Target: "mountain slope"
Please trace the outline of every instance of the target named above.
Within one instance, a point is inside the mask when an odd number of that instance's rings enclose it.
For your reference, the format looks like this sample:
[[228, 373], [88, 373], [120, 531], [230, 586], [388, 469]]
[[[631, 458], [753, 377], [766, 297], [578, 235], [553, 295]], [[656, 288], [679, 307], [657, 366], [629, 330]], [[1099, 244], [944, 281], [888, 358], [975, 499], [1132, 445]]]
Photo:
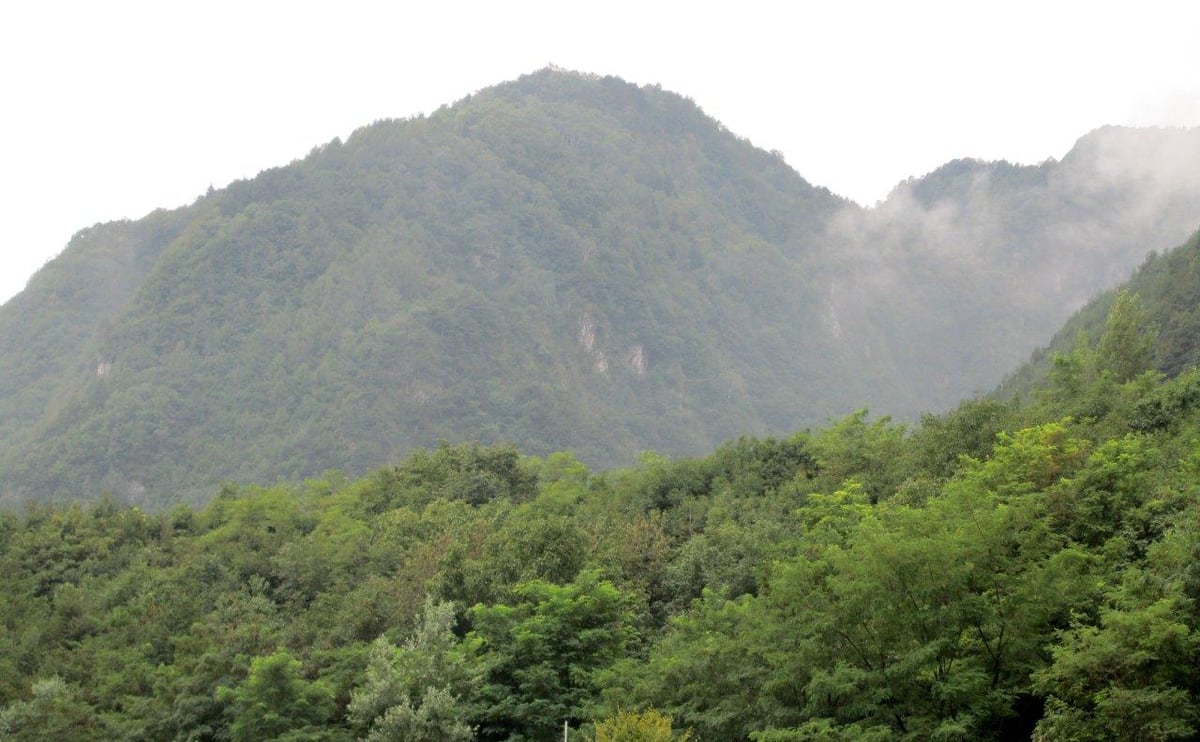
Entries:
[[533, 455], [567, 448], [600, 467], [627, 463], [646, 448], [674, 455], [704, 452], [726, 437], [789, 432], [867, 406], [877, 413], [916, 416], [992, 386], [1085, 299], [1127, 273], [1153, 247], [1176, 243], [1192, 229], [1200, 201], [1200, 177], [1182, 163], [1200, 161], [1200, 131], [1103, 129], [1084, 137], [1063, 160], [1030, 167], [962, 160], [903, 184], [878, 208], [864, 209], [809, 184], [779, 158], [739, 139], [678, 94], [550, 69], [486, 90], [424, 118], [376, 122], [293, 163], [204, 196], [189, 207], [84, 231], [13, 300], [0, 308], [0, 502], [94, 496], [105, 490], [142, 504], [207, 499], [223, 480], [270, 483], [336, 468], [359, 474], [440, 439], [514, 442]]
[[0, 309], [0, 441], [10, 441], [38, 422], [48, 411], [66, 402], [88, 371], [95, 371], [101, 362], [82, 349], [110, 330], [112, 321], [132, 299], [160, 253], [184, 229], [191, 212], [187, 208], [172, 212], [158, 211], [137, 222], [124, 221], [95, 226], [78, 233], [67, 250], [37, 273], [24, 290]]
[[[261, 481], [310, 475], [330, 466], [360, 471], [439, 438], [514, 439], [533, 454], [569, 447], [587, 459], [612, 465], [647, 447], [676, 452], [699, 450], [738, 433], [781, 429], [837, 412], [834, 380], [804, 368], [806, 354], [835, 357], [837, 350], [819, 328], [781, 320], [813, 314], [819, 295], [810, 285], [821, 226], [844, 202], [807, 184], [780, 161], [738, 140], [681, 97], [620, 82], [547, 71], [482, 93], [424, 119], [376, 124], [292, 164], [203, 198], [187, 210], [187, 226], [160, 251], [149, 270], [124, 276], [138, 287], [133, 297], [106, 307], [108, 320], [76, 346], [56, 388], [71, 388], [23, 439], [8, 438], [4, 481], [8, 499], [110, 490], [134, 499], [203, 498], [220, 479]], [[58, 262], [79, 260], [93, 251], [81, 238]], [[23, 316], [40, 310], [14, 303], [3, 313]], [[15, 383], [4, 393], [23, 397]]]

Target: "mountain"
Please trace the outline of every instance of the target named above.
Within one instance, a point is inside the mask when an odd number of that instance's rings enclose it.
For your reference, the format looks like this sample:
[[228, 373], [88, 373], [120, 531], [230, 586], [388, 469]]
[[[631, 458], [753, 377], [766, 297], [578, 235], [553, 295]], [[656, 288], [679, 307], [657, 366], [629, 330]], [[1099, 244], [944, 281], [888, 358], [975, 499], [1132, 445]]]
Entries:
[[190, 206], [84, 230], [0, 312], [0, 502], [89, 497], [107, 491], [141, 504], [206, 500], [222, 481], [257, 482], [304, 478], [332, 467], [358, 474], [441, 440], [511, 441], [531, 455], [569, 449], [594, 466], [626, 465], [644, 448], [675, 455], [699, 453], [730, 437], [787, 432], [862, 408], [909, 417], [994, 385], [1074, 308], [1135, 266], [1151, 247], [1176, 243], [1196, 225], [1200, 180], [1179, 162], [1195, 162], [1200, 132], [1106, 129], [1085, 136], [1065, 159], [1031, 167], [961, 160], [899, 186], [882, 205], [866, 210], [806, 181], [780, 158], [739, 139], [682, 96], [613, 79], [548, 69], [476, 94], [423, 118], [375, 123], [300, 160], [203, 196]]
[[1092, 348], [1105, 333], [1108, 318], [1122, 293], [1136, 297], [1141, 323], [1152, 339], [1152, 352], [1147, 365], [1173, 378], [1200, 365], [1200, 230], [1184, 243], [1164, 253], [1152, 251], [1130, 277], [1116, 288], [1099, 294], [1069, 318], [1045, 346], [1034, 351], [1028, 362], [1015, 370], [1000, 386], [995, 394], [999, 396], [1021, 395], [1047, 386], [1053, 359], [1057, 356], [1069, 356], [1080, 347]]
[[842, 266], [829, 286], [828, 312], [836, 316], [846, 343], [860, 347], [870, 362], [883, 365], [906, 396], [889, 400], [879, 395], [867, 402], [884, 411], [906, 414], [946, 408], [965, 398], [993, 388], [1090, 298], [1124, 280], [1149, 252], [1179, 244], [1200, 222], [1200, 130], [1105, 128], [1084, 135], [1061, 161], [1050, 160], [1034, 167], [963, 159], [952, 162], [923, 177], [901, 183], [877, 209], [860, 212], [846, 210], [834, 221], [832, 235], [848, 246], [840, 255]]
[[0, 415], [5, 420], [3, 482], [8, 501], [110, 491], [139, 502], [205, 498], [220, 480], [263, 481], [312, 475], [332, 466], [358, 472], [440, 439], [515, 440], [530, 454], [569, 448], [593, 463], [627, 462], [642, 448], [694, 452], [741, 433], [782, 429], [836, 413], [864, 390], [803, 362], [806, 357], [838, 358], [838, 348], [820, 327], [794, 319], [815, 314], [823, 224], [847, 202], [808, 184], [780, 160], [733, 136], [683, 97], [622, 82], [548, 70], [478, 94], [423, 119], [380, 122], [315, 150], [303, 160], [209, 194], [185, 209], [84, 231], [0, 313], [0, 353], [5, 359]]

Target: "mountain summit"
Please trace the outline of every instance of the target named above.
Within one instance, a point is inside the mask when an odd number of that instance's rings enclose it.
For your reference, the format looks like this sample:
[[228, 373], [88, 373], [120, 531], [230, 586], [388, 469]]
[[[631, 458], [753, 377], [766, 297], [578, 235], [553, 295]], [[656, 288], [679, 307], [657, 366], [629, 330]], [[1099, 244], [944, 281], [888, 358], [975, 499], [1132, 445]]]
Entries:
[[[617, 80], [548, 69], [473, 95], [423, 118], [376, 122], [293, 163], [211, 193], [184, 208], [84, 230], [0, 312], [0, 497], [5, 501], [96, 496], [103, 491], [148, 504], [208, 498], [222, 480], [269, 482], [336, 468], [359, 473], [441, 439], [515, 442], [526, 454], [568, 449], [595, 465], [627, 464], [643, 449], [689, 455], [736, 435], [782, 433], [861, 408], [904, 415], [951, 404], [972, 390], [992, 386], [1090, 294], [1122, 277], [1149, 249], [1177, 243], [1192, 229], [1200, 194], [1192, 169], [1168, 168], [1181, 144], [1145, 145], [1154, 132], [1095, 132], [1061, 162], [1032, 167], [961, 161], [901, 186], [877, 209], [865, 210], [807, 182], [780, 159], [735, 136], [682, 96]], [[1116, 168], [1131, 150], [1155, 168]]]
[[547, 70], [480, 93], [424, 118], [376, 123], [313, 151], [307, 158], [201, 198], [190, 207], [84, 231], [0, 313], [5, 497], [10, 499], [110, 491], [135, 499], [203, 498], [221, 480], [260, 481], [306, 476], [330, 467], [359, 471], [385, 463], [406, 449], [447, 439], [512, 440], [532, 454], [568, 448], [594, 463], [628, 462], [641, 449], [697, 453], [734, 434], [779, 430], [836, 413], [843, 403], [797, 390], [831, 391], [837, 382], [804, 358], [837, 356], [821, 327], [793, 320], [811, 314], [820, 297], [812, 282], [824, 224], [846, 202], [808, 184], [780, 160], [736, 138], [681, 96], [605, 78]]

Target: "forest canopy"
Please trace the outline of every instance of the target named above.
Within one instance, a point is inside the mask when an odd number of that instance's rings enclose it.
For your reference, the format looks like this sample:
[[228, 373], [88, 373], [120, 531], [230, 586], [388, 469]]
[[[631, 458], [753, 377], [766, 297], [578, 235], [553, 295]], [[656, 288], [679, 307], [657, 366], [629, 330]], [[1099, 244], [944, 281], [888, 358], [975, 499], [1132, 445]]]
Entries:
[[1189, 739], [1200, 730], [1197, 558], [1200, 554], [1200, 375], [1193, 369], [1170, 379], [1151, 369], [1135, 343], [1117, 358], [1112, 339], [1140, 321], [1135, 297], [1119, 299], [1103, 336], [1055, 359], [1055, 372], [1022, 402], [978, 399], [910, 426], [860, 413], [783, 438], [740, 438], [704, 457], [671, 460], [648, 452], [635, 467], [596, 473], [566, 452], [531, 458], [506, 445], [441, 444], [356, 480], [337, 474], [272, 487], [226, 486], [208, 505], [147, 512], [109, 498], [87, 505], [36, 505], [0, 515], [0, 735], [10, 739], [558, 739], [566, 726], [572, 739], [856, 740], [861, 739]]

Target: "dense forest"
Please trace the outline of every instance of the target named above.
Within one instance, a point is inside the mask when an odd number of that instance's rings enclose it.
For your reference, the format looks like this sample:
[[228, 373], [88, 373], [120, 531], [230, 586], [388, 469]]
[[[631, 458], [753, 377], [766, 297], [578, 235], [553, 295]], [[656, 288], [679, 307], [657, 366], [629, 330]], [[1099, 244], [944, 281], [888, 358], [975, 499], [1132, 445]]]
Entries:
[[738, 438], [703, 457], [671, 460], [648, 452], [632, 468], [594, 472], [568, 452], [530, 458], [508, 445], [441, 444], [356, 480], [333, 472], [297, 484], [223, 487], [208, 504], [147, 512], [109, 497], [87, 505], [32, 505], [0, 516], [0, 736], [13, 740], [94, 739], [259, 740], [263, 739], [554, 740], [564, 733], [587, 740], [783, 740], [1190, 739], [1200, 730], [1200, 572], [1200, 371], [1165, 376], [1152, 368], [1164, 348], [1137, 293], [1116, 295], [1097, 339], [1055, 355], [1049, 372], [1018, 399], [977, 399], [909, 426], [860, 412], [783, 438]]
[[265, 485], [308, 478], [336, 468], [354, 479], [440, 441], [510, 442], [530, 456], [569, 450], [591, 468], [629, 467], [644, 449], [696, 457], [739, 435], [778, 436], [841, 418], [862, 407], [909, 422], [992, 388], [1087, 299], [1125, 277], [1150, 251], [1180, 243], [1194, 227], [1200, 203], [1200, 169], [1178, 166], [1200, 158], [1200, 131], [1102, 129], [1084, 136], [1064, 159], [1030, 166], [960, 160], [901, 184], [885, 202], [868, 210], [812, 185], [779, 156], [756, 149], [678, 94], [549, 68], [409, 120], [377, 122], [287, 165], [207, 193], [186, 207], [86, 229], [0, 310], [0, 505], [96, 498], [103, 492], [148, 510], [206, 502], [225, 481]]

